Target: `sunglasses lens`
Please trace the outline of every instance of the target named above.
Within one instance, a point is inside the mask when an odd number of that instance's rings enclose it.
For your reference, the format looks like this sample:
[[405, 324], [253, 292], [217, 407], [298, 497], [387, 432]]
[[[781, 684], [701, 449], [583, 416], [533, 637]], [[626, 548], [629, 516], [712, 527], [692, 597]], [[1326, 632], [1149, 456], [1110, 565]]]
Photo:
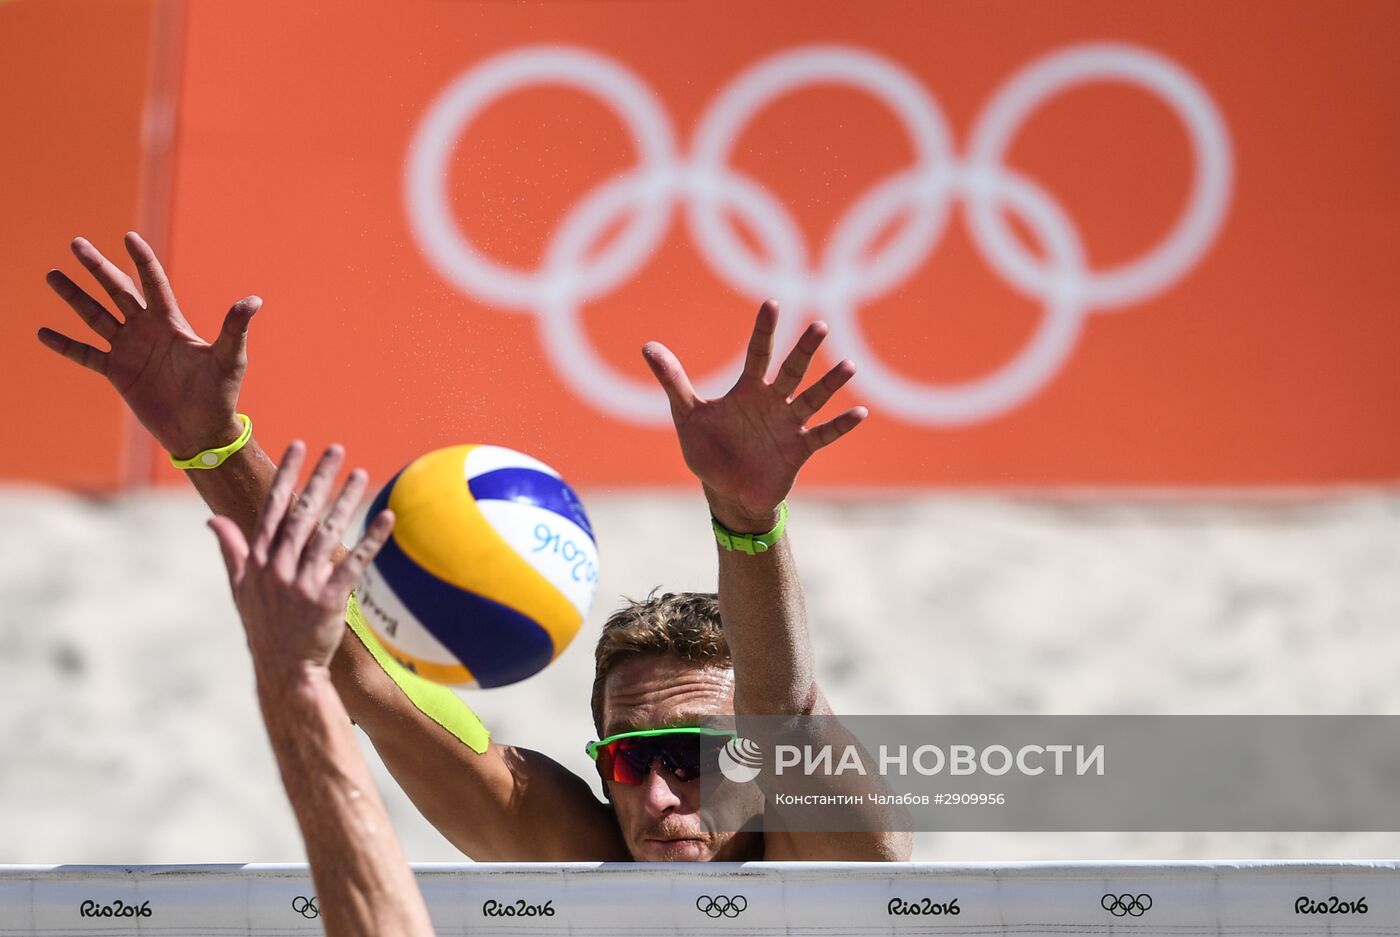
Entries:
[[657, 755], [666, 769], [681, 782], [693, 780], [699, 776], [699, 767], [698, 748], [692, 736], [678, 736], [674, 741], [665, 739], [669, 744], [658, 746]]
[[616, 743], [616, 751], [613, 780], [630, 785], [639, 785], [643, 783], [650, 769], [650, 765], [653, 757], [650, 746], [642, 739], [625, 739]]
[[599, 773], [603, 780], [635, 786], [642, 783], [648, 769], [646, 765], [639, 766], [636, 757], [622, 754], [624, 740], [604, 745], [598, 749], [596, 762]]
[[665, 769], [682, 782], [691, 781], [717, 770], [719, 753], [727, 738], [688, 733], [672, 735], [621, 739], [599, 748], [597, 762], [599, 771], [603, 779], [629, 785], [639, 785], [644, 782], [653, 763], [659, 758]]
[[697, 734], [676, 737], [678, 743], [670, 747], [662, 756], [669, 770], [681, 781], [691, 781], [718, 770], [718, 755], [727, 739]]

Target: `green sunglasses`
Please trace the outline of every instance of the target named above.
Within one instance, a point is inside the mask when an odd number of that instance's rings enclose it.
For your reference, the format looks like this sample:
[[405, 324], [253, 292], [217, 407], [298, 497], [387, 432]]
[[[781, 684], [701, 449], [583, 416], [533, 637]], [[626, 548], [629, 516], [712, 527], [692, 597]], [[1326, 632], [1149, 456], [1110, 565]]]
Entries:
[[653, 764], [659, 757], [664, 768], [682, 782], [691, 781], [718, 769], [718, 754], [729, 741], [737, 737], [735, 731], [693, 726], [637, 730], [621, 733], [586, 744], [585, 751], [595, 761], [602, 779], [633, 786], [643, 784]]

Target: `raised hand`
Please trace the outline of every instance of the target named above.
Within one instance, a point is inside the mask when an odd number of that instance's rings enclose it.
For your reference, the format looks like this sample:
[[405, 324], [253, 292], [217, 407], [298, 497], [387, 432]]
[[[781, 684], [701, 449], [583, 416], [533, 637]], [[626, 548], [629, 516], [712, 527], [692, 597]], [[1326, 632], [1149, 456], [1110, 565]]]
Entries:
[[347, 597], [392, 530], [393, 514], [385, 510], [375, 517], [356, 547], [337, 563], [332, 556], [366, 488], [367, 476], [360, 468], [351, 473], [323, 523], [321, 518], [332, 482], [343, 461], [343, 449], [333, 445], [325, 451], [299, 498], [293, 499], [293, 488], [303, 462], [304, 448], [298, 440], [289, 447], [267, 496], [250, 545], [239, 526], [226, 516], [213, 517], [209, 523], [218, 537], [236, 604], [241, 615], [260, 680], [304, 666], [328, 667], [345, 633], [344, 616]]
[[103, 289], [112, 303], [107, 308], [57, 268], [48, 272], [46, 282], [111, 349], [106, 351], [43, 327], [37, 337], [46, 347], [83, 366], [107, 377], [137, 418], [168, 452], [183, 459], [206, 449], [227, 444], [240, 436], [243, 427], [235, 417], [237, 398], [246, 367], [246, 339], [250, 320], [263, 301], [252, 295], [233, 304], [214, 343], [206, 343], [192, 330], [179, 309], [166, 274], [150, 246], [134, 232], [126, 234], [125, 245], [139, 274], [140, 290], [131, 278], [82, 237], [72, 241], [72, 252]]
[[644, 358], [667, 394], [685, 462], [702, 483], [716, 518], [728, 528], [742, 532], [760, 532], [776, 524], [778, 506], [788, 494], [800, 469], [817, 450], [829, 445], [856, 427], [869, 414], [864, 407], [854, 407], [823, 423], [808, 428], [807, 423], [856, 372], [851, 361], [840, 362], [806, 390], [797, 394], [813, 356], [828, 332], [823, 322], [810, 324], [786, 358], [772, 381], [765, 380], [772, 356], [778, 306], [771, 299], [760, 306], [740, 379], [725, 396], [708, 401], [697, 396], [678, 358], [662, 344], [652, 341], [643, 347]]

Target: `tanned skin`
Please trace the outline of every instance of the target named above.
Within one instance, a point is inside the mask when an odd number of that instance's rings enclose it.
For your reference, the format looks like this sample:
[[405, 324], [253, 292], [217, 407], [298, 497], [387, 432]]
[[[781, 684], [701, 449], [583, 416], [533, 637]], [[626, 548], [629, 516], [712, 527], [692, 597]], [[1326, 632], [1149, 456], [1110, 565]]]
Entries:
[[299, 499], [292, 490], [303, 460], [303, 444], [294, 441], [273, 481], [250, 544], [241, 527], [222, 515], [209, 521], [220, 545], [253, 660], [259, 702], [284, 785], [302, 831], [327, 933], [341, 935], [424, 937], [433, 933], [427, 910], [353, 734], [349, 719], [330, 678], [329, 665], [346, 633], [342, 615], [351, 590], [392, 529], [393, 516], [387, 511], [374, 518], [359, 544], [336, 561], [337, 546], [366, 488], [365, 472], [352, 472], [323, 523], [321, 518], [333, 480], [343, 461], [342, 449], [334, 445], [324, 454]]

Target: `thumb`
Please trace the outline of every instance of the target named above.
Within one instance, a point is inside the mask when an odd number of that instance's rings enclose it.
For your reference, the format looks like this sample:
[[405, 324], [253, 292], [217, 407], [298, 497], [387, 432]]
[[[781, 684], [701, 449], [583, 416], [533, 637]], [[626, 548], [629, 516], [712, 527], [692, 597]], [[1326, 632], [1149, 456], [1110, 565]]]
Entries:
[[263, 305], [260, 297], [253, 295], [244, 298], [235, 303], [227, 313], [219, 335], [213, 344], [213, 348], [216, 358], [227, 368], [231, 370], [241, 368], [246, 362], [246, 348], [248, 331], [252, 317]]
[[678, 419], [691, 411], [696, 405], [696, 395], [689, 379], [676, 356], [665, 346], [658, 342], [645, 343], [642, 349], [644, 359], [667, 395], [673, 416]]
[[232, 587], [236, 588], [243, 578], [248, 552], [246, 539], [241, 529], [229, 518], [222, 516], [215, 516], [207, 522], [217, 537]]

